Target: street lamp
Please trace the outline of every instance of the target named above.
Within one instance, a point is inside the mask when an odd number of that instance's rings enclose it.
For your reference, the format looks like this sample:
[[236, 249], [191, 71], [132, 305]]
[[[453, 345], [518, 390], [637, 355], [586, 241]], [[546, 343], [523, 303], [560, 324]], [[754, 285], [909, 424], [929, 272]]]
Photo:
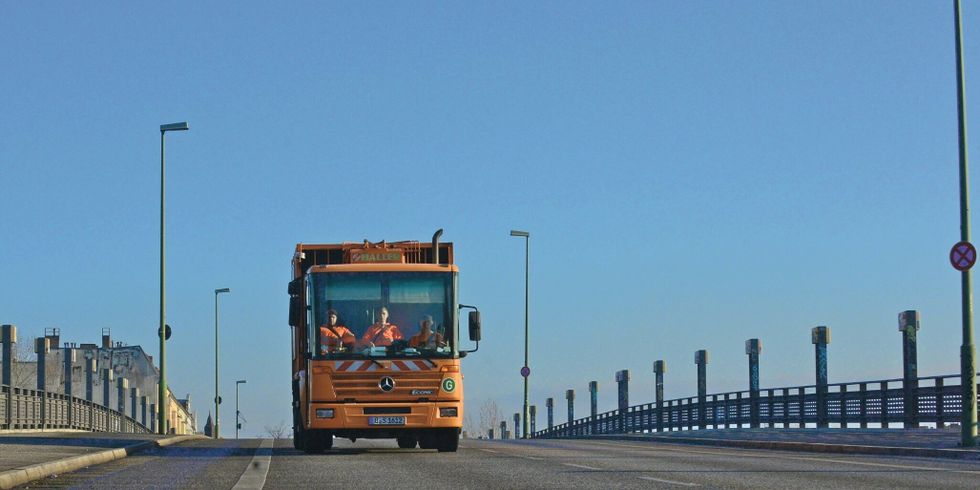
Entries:
[[165, 133], [169, 131], [185, 131], [189, 129], [187, 122], [175, 123], [160, 125], [161, 139], [161, 169], [160, 222], [160, 308], [159, 331], [160, 357], [159, 363], [160, 369], [158, 388], [158, 434], [165, 434], [167, 430], [167, 415], [168, 401], [165, 368], [166, 352], [165, 335], [166, 331], [165, 320], [165, 231]]
[[241, 426], [240, 422], [239, 399], [239, 385], [247, 383], [247, 380], [237, 380], [236, 383], [236, 439], [240, 438], [239, 437], [239, 430]]
[[[973, 330], [973, 317], [971, 273], [968, 268], [961, 271], [962, 336], [961, 355], [961, 388], [962, 398], [961, 445], [965, 447], [977, 446], [977, 384]], [[956, 0], [954, 6], [958, 114], [959, 146], [959, 174], [961, 242], [970, 242], [969, 193], [964, 75], [963, 70], [962, 34], [960, 1]]]
[[219, 407], [221, 400], [219, 393], [219, 307], [218, 296], [222, 293], [230, 293], [230, 288], [214, 289], [215, 299], [215, 396], [214, 400], [215, 404], [214, 435], [215, 440], [219, 438], [219, 419]]
[[525, 238], [525, 322], [524, 353], [524, 365], [521, 372], [524, 379], [523, 410], [523, 418], [524, 422], [521, 428], [523, 439], [527, 439], [529, 434], [528, 427], [529, 412], [528, 401], [528, 379], [530, 375], [528, 352], [528, 299], [529, 267], [529, 233], [525, 231], [511, 230], [510, 236]]

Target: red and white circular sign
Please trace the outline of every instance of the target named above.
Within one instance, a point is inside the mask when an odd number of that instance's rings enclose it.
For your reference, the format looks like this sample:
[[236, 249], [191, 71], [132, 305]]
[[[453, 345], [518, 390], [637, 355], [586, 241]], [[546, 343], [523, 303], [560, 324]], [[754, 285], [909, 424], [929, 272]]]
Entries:
[[962, 272], [971, 269], [977, 259], [977, 252], [974, 246], [969, 242], [961, 241], [954, 245], [950, 252], [950, 262], [955, 269]]

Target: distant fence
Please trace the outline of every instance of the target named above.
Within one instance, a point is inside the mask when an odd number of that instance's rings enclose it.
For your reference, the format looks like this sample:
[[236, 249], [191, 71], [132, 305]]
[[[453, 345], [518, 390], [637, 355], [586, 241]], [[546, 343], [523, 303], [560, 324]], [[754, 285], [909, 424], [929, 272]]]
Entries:
[[74, 429], [104, 432], [150, 433], [150, 429], [133, 418], [94, 402], [64, 394], [0, 385], [0, 429], [11, 430], [46, 429]]
[[759, 427], [780, 428], [815, 426], [834, 424], [843, 428], [854, 427], [867, 428], [871, 423], [886, 428], [894, 424], [904, 427], [917, 427], [921, 423], [934, 423], [941, 427], [948, 423], [959, 423], [962, 412], [960, 375], [917, 377], [908, 387], [902, 378], [846, 383], [828, 384], [825, 394], [821, 394], [816, 385], [761, 389], [755, 397], [750, 390], [706, 395], [703, 406], [697, 396], [631, 406], [623, 410], [614, 410], [578, 419], [533, 433], [534, 438], [554, 438], [584, 436], [594, 434], [613, 434], [643, 432], [658, 432], [713, 428]]

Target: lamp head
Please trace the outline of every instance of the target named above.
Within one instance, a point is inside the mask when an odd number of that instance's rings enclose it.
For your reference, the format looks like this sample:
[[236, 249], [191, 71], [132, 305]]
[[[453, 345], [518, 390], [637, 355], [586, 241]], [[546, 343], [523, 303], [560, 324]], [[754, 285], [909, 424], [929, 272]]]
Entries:
[[214, 290], [215, 294], [224, 293], [230, 293], [230, 288], [219, 288], [221, 289], [216, 289]]
[[179, 122], [175, 123], [165, 124], [160, 126], [160, 132], [173, 131], [185, 131], [189, 129], [188, 122]]
[[529, 237], [529, 232], [516, 230], [511, 230], [510, 232], [510, 236], [527, 237]]

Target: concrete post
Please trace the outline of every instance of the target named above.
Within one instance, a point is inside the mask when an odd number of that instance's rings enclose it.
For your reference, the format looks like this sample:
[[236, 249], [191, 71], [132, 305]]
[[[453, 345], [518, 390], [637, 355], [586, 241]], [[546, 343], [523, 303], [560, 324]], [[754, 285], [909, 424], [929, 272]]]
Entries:
[[129, 386], [128, 379], [124, 377], [116, 378], [117, 386], [117, 411], [122, 415], [126, 415], [126, 405], [127, 393]]
[[656, 428], [657, 432], [663, 432], [663, 409], [664, 395], [663, 391], [664, 379], [664, 375], [667, 371], [667, 367], [664, 360], [656, 360], [653, 364], [653, 370], [655, 374], [655, 386], [656, 408]]
[[568, 424], [570, 425], [574, 420], [574, 402], [575, 394], [574, 390], [571, 389], [566, 391], [567, 409]]
[[627, 432], [627, 413], [629, 405], [628, 385], [630, 377], [630, 373], [629, 370], [620, 370], [615, 373], [615, 379], [618, 389], [618, 406], [619, 416], [618, 418], [619, 432]]
[[759, 359], [762, 349], [762, 342], [758, 339], [750, 339], [745, 341], [745, 352], [748, 356], [749, 360], [749, 387], [750, 409], [750, 427], [755, 428], [760, 427], [760, 409], [759, 405], [760, 399], [760, 384]]
[[45, 337], [35, 339], [35, 352], [37, 356], [37, 389], [41, 398], [40, 403], [40, 428], [44, 429], [47, 425], [47, 394], [45, 390], [46, 382], [46, 356], [50, 349], [49, 339]]
[[554, 399], [549, 397], [546, 401], [547, 417], [547, 428], [550, 432], [554, 425], [553, 423], [554, 417], [553, 419], [554, 407]]
[[111, 386], [113, 382], [114, 376], [114, 372], [110, 369], [103, 369], [102, 372], [103, 396], [103, 404], [107, 409], [111, 409]]
[[591, 433], [595, 434], [598, 429], [597, 413], [598, 391], [598, 381], [590, 381], [589, 385], [590, 399], [590, 420]]
[[151, 403], [149, 411], [150, 415], [149, 420], [150, 424], [149, 428], [152, 433], [157, 433], [156, 426], [157, 421], [156, 412], [156, 403]]
[[129, 389], [130, 393], [131, 401], [131, 418], [138, 421], [137, 414], [137, 408], [138, 402], [140, 395], [140, 391], [138, 387], [133, 387]]
[[488, 439], [493, 440], [494, 438], [494, 430], [493, 428], [489, 428], [488, 431]]
[[141, 416], [140, 420], [142, 425], [147, 426], [147, 402], [148, 396], [140, 396], [140, 408]]
[[532, 404], [529, 408], [530, 425], [529, 426], [530, 435], [533, 435], [536, 431], [536, 406]]
[[8, 324], [0, 326], [0, 340], [2, 340], [2, 353], [3, 357], [2, 362], [2, 376], [0, 376], [0, 383], [9, 387], [3, 415], [3, 420], [7, 429], [12, 429], [13, 401], [12, 377], [14, 349], [16, 342], [16, 326]]
[[828, 380], [828, 371], [827, 346], [830, 342], [831, 334], [830, 328], [825, 326], [817, 326], [812, 329], [811, 334], [811, 340], [815, 347], [816, 388], [817, 408], [817, 428], [827, 428], [829, 424], [827, 406]]
[[16, 326], [7, 324], [0, 327], [0, 340], [2, 340], [2, 377], [0, 377], [0, 384], [8, 386], [12, 386], [12, 375], [14, 351], [14, 346], [16, 342]]
[[72, 368], [76, 358], [77, 349], [67, 347], [62, 348], [64, 371], [64, 394], [67, 395], [68, 414], [68, 427], [73, 429], [75, 422], [74, 418], [72, 380]]
[[695, 362], [697, 366], [697, 381], [698, 407], [697, 411], [698, 415], [698, 425], [700, 429], [707, 429], [706, 410], [706, 368], [708, 361], [708, 351], [703, 349], [695, 352]]
[[917, 360], [917, 332], [920, 327], [920, 316], [918, 311], [911, 310], [899, 313], [899, 324], [898, 328], [903, 334], [903, 376], [904, 422], [905, 428], [919, 428], [918, 391]]
[[521, 433], [520, 429], [521, 413], [515, 413], [513, 417], [514, 423], [513, 428], [514, 426], [514, 431], [515, 439], [520, 438]]
[[500, 424], [500, 436], [501, 440], [507, 439], [506, 438], [507, 433], [506, 430], [506, 421], [501, 421]]

